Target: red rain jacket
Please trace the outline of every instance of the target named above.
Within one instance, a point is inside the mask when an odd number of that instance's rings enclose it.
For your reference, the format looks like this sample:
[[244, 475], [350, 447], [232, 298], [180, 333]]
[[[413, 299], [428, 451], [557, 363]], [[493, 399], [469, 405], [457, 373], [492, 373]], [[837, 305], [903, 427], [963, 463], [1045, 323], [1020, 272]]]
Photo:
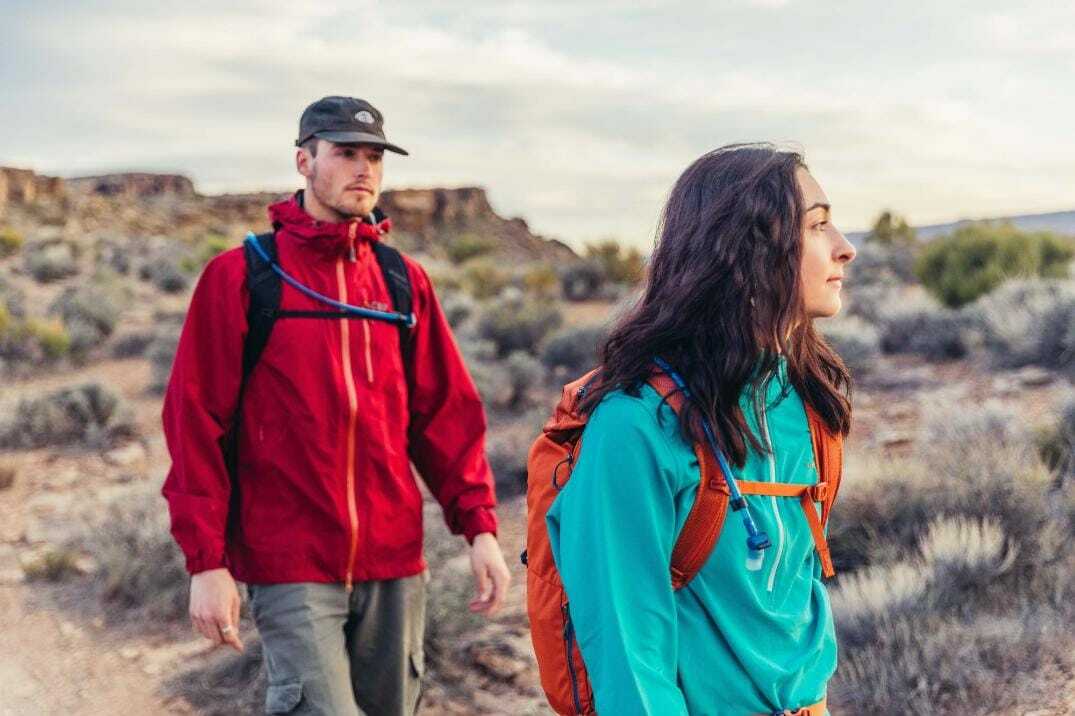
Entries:
[[[442, 507], [450, 530], [472, 538], [496, 530], [494, 482], [484, 452], [485, 414], [427, 275], [418, 263], [406, 257], [416, 317], [411, 365], [402, 365], [398, 326], [380, 321], [280, 318], [248, 383], [242, 406], [237, 484], [229, 479], [220, 444], [236, 413], [249, 298], [243, 249], [224, 252], [208, 264], [196, 287], [182, 332], [163, 408], [164, 431], [173, 464], [161, 491], [169, 504], [173, 533], [191, 573], [226, 566], [237, 580], [250, 583], [345, 582], [401, 578], [426, 569], [422, 553], [422, 497], [409, 463], [413, 462]], [[281, 266], [302, 283], [336, 300], [391, 311], [390, 295], [371, 247], [380, 230], [360, 221], [326, 223], [312, 219], [294, 198], [270, 206]], [[281, 310], [331, 310], [284, 283]]]

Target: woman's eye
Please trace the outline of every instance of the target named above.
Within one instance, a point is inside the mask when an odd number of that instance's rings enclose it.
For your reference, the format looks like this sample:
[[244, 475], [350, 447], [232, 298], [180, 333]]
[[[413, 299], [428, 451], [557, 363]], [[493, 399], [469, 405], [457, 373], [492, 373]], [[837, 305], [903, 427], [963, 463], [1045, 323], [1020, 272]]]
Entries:
[[822, 230], [827, 227], [829, 222], [827, 221], [823, 221], [816, 224], [815, 223], [814, 229], [817, 230]]

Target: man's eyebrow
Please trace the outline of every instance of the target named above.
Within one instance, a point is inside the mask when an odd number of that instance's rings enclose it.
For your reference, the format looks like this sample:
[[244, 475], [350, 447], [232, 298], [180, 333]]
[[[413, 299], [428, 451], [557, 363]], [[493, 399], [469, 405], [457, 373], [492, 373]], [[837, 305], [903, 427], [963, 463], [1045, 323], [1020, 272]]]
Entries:
[[831, 212], [831, 205], [827, 203], [818, 202], [807, 208], [804, 212], [805, 213], [817, 208], [822, 208], [827, 212]]

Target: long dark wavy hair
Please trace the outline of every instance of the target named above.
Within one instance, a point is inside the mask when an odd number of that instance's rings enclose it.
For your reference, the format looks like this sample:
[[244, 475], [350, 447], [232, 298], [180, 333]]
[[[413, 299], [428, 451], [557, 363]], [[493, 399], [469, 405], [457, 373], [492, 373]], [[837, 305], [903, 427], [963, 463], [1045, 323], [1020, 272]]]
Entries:
[[851, 378], [842, 360], [820, 337], [804, 309], [800, 277], [804, 205], [795, 171], [806, 166], [802, 155], [766, 144], [727, 145], [699, 157], [679, 178], [666, 202], [641, 301], [617, 324], [599, 350], [600, 371], [579, 406], [585, 412], [592, 411], [607, 393], [621, 388], [634, 396], [654, 370], [653, 357], [662, 356], [681, 375], [693, 396], [679, 416], [683, 435], [694, 441], [705, 440], [700, 417], [708, 418], [721, 449], [736, 466], [743, 466], [748, 446], [762, 450], [759, 440], [751, 433], [738, 400], [747, 384], [760, 390], [776, 369], [780, 354], [786, 355], [789, 382], [834, 433], [847, 434], [851, 420]]

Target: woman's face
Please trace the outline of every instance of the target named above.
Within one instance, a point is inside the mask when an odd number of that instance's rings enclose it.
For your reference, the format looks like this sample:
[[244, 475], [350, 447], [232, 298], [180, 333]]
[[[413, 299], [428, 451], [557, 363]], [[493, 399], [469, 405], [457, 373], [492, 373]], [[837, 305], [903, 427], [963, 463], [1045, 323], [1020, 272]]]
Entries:
[[800, 274], [805, 311], [810, 319], [837, 315], [841, 307], [841, 288], [846, 265], [854, 259], [856, 252], [854, 247], [832, 223], [830, 205], [824, 191], [807, 170], [800, 168], [797, 175], [805, 209], [803, 217], [803, 247]]

